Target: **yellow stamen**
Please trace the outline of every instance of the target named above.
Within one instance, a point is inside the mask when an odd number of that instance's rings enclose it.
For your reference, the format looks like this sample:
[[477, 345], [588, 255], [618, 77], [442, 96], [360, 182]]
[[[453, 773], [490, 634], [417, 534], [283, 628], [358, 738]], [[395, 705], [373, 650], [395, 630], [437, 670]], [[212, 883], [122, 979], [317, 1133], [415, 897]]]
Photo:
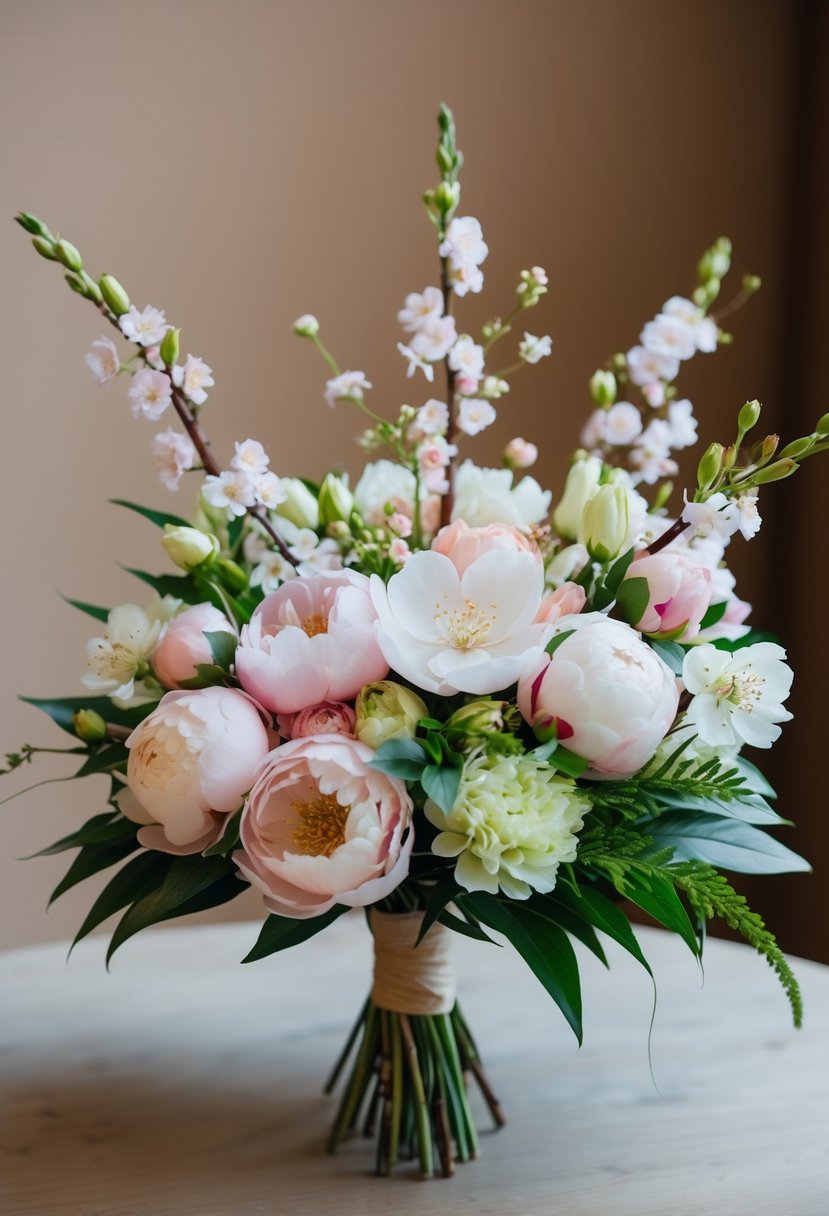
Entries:
[[333, 794], [319, 796], [309, 802], [292, 804], [301, 821], [294, 832], [293, 841], [297, 851], [305, 855], [330, 857], [345, 841], [345, 826], [351, 806], [341, 806]]
[[313, 614], [303, 619], [301, 627], [308, 637], [312, 637], [328, 632], [328, 622], [327, 618], [320, 614]]

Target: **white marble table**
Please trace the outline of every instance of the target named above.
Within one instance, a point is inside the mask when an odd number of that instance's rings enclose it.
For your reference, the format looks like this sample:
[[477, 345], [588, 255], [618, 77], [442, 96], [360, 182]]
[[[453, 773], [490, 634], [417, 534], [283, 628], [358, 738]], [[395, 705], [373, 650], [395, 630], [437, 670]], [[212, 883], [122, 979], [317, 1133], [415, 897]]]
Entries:
[[260, 963], [237, 965], [257, 934], [253, 925], [160, 929], [128, 942], [105, 973], [101, 938], [83, 943], [65, 964], [65, 946], [51, 945], [0, 955], [0, 1212], [5, 1216], [338, 1216], [459, 1214], [463, 1216], [697, 1216], [822, 1216], [829, 1211], [829, 969], [807, 961], [796, 964], [806, 1000], [807, 1027], [793, 1031], [784, 999], [765, 963], [745, 947], [711, 940], [707, 945], [705, 985], [683, 943], [651, 929], [639, 933], [660, 985], [652, 1053], [658, 1093], [648, 1068], [647, 1035], [652, 996], [647, 976], [627, 956], [612, 948], [609, 975], [591, 955], [583, 961], [587, 1039], [581, 1051], [544, 991], [512, 951], [458, 939], [456, 948], [462, 1000], [510, 1120], [503, 1132], [482, 1135], [482, 1156], [448, 1180], [420, 1181], [406, 1165], [388, 1181], [370, 1177], [371, 1147], [356, 1138], [334, 1159], [321, 1152], [334, 1101], [321, 1095], [320, 1084], [364, 995], [370, 970], [369, 936], [361, 919], [346, 917], [311, 943]]

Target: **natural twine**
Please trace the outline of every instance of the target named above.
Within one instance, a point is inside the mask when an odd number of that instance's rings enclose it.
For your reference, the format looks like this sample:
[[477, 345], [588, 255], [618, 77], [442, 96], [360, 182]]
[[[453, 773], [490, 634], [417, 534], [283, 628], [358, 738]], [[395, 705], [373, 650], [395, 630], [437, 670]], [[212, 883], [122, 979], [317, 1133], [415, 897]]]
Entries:
[[456, 1002], [455, 977], [450, 955], [450, 932], [438, 923], [432, 925], [419, 944], [415, 946], [423, 918], [420, 912], [393, 914], [380, 912], [373, 908], [370, 917], [375, 946], [374, 981], [371, 996], [372, 1002], [381, 1009], [413, 1015], [431, 1015], [451, 1012]]

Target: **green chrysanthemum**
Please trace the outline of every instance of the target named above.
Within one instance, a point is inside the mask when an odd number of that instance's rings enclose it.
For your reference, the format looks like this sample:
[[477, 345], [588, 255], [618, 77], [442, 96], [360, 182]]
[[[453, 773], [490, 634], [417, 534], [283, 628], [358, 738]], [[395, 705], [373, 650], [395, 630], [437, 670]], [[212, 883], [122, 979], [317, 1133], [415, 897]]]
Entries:
[[513, 899], [527, 899], [533, 890], [545, 893], [554, 889], [559, 864], [575, 860], [579, 833], [591, 804], [572, 781], [555, 773], [550, 766], [528, 755], [514, 756], [480, 752], [467, 759], [457, 799], [448, 816], [429, 800], [424, 810], [430, 822], [441, 830], [431, 848], [440, 857], [458, 857], [455, 873], [458, 884], [469, 891], [501, 892]]

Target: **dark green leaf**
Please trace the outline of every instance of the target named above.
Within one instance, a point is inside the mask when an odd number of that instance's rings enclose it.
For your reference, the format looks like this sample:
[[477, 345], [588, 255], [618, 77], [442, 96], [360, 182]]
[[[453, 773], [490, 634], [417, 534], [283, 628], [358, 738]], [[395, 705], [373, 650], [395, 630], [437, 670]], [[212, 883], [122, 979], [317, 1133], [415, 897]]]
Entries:
[[204, 636], [209, 644], [214, 663], [225, 670], [229, 670], [234, 660], [239, 639], [233, 634], [225, 631], [205, 631]]
[[107, 842], [83, 846], [64, 877], [53, 891], [49, 899], [49, 906], [69, 889], [100, 871], [116, 864], [135, 851], [139, 846], [134, 833], [132, 837], [126, 837], [114, 842]]
[[[170, 595], [189, 604], [196, 604], [202, 602], [208, 597], [200, 591], [190, 575], [163, 575], [159, 576], [134, 568], [124, 567], [125, 571], [151, 587], [161, 596]], [[220, 601], [216, 606], [223, 611], [223, 606]]]
[[[459, 918], [445, 908], [438, 917], [439, 922], [446, 927], [472, 939], [490, 944], [499, 945], [483, 931], [475, 919], [470, 917]], [[464, 910], [459, 902], [458, 907]]]
[[82, 612], [102, 622], [107, 622], [110, 610], [62, 595], [61, 598], [67, 603]]
[[60, 839], [50, 846], [30, 855], [27, 859], [36, 857], [53, 855], [89, 844], [113, 843], [120, 840], [135, 836], [138, 826], [122, 816], [110, 811], [92, 817], [76, 831]]
[[554, 636], [546, 646], [546, 651], [548, 655], [553, 655], [560, 645], [576, 631], [571, 629], [562, 632]]
[[117, 871], [93, 904], [74, 939], [70, 950], [108, 917], [135, 901], [139, 900], [159, 887], [172, 863], [172, 857], [155, 851], [143, 850]]
[[772, 633], [753, 630], [750, 630], [747, 634], [737, 639], [718, 638], [711, 643], [716, 648], [730, 653], [734, 653], [747, 646], [762, 642], [779, 643], [778, 637]]
[[182, 689], [200, 689], [212, 686], [234, 684], [234, 678], [230, 676], [225, 668], [214, 663], [200, 664], [195, 667], [196, 675], [189, 679], [179, 681], [178, 687]]
[[332, 923], [348, 909], [342, 906], [336, 905], [327, 912], [314, 918], [300, 919], [284, 917], [273, 914], [269, 916], [263, 925], [256, 943], [252, 949], [242, 962], [247, 963], [259, 960], [284, 949], [292, 947], [309, 939]]
[[235, 550], [241, 537], [245, 521], [245, 515], [240, 516], [235, 516], [229, 523], [227, 528], [228, 538], [228, 545], [231, 551]]
[[403, 780], [415, 781], [419, 779], [427, 760], [426, 754], [420, 743], [410, 739], [393, 739], [385, 741], [376, 752], [368, 767]]
[[149, 703], [127, 709], [118, 709], [108, 697], [83, 696], [53, 699], [46, 699], [21, 696], [19, 699], [40, 709], [49, 715], [56, 724], [77, 739], [72, 721], [75, 712], [82, 709], [88, 709], [97, 712], [106, 722], [134, 728], [155, 707], [153, 703]]
[[810, 871], [809, 863], [768, 834], [737, 819], [692, 812], [678, 812], [664, 815], [648, 826], [648, 833], [657, 848], [672, 847], [676, 859], [705, 861], [716, 867], [741, 873], [764, 874]]
[[654, 638], [649, 639], [651, 647], [658, 656], [675, 675], [681, 676], [684, 664], [685, 651], [678, 643]]
[[593, 597], [593, 606], [597, 611], [605, 608], [614, 600], [621, 582], [633, 559], [635, 549], [631, 548], [627, 552], [620, 556], [610, 568], [603, 582]]
[[162, 512], [141, 506], [130, 501], [116, 498], [108, 500], [111, 504], [121, 506], [142, 516], [157, 526], [162, 529], [167, 525], [190, 527], [192, 526], [188, 521], [176, 515]]
[[458, 895], [462, 894], [462, 890], [457, 883], [453, 874], [449, 874], [436, 882], [429, 890], [426, 901], [423, 917], [416, 944], [420, 943], [428, 930], [435, 922], [448, 904]]
[[581, 997], [578, 964], [571, 944], [565, 932], [556, 924], [527, 905], [519, 902], [504, 902], [491, 895], [476, 894], [465, 897], [464, 902], [482, 923], [504, 935], [521, 955], [559, 1007], [580, 1044], [582, 1040]]
[[100, 746], [90, 753], [88, 758], [74, 776], [80, 778], [103, 772], [112, 772], [118, 770], [126, 771], [126, 767], [129, 752], [124, 743], [119, 741]]
[[700, 631], [703, 631], [715, 625], [723, 618], [728, 606], [728, 601], [724, 601], [716, 604], [711, 604], [700, 623]]
[[563, 905], [606, 934], [619, 944], [639, 962], [652, 977], [652, 971], [634, 935], [629, 921], [617, 904], [593, 888], [581, 886], [578, 894], [559, 883], [556, 887], [553, 898], [555, 903]]
[[700, 957], [700, 947], [694, 928], [669, 876], [657, 874], [645, 876], [629, 871], [624, 887], [623, 894], [668, 929], [682, 937], [696, 957]]
[[609, 967], [605, 953], [593, 927], [586, 920], [572, 912], [562, 904], [556, 904], [548, 896], [534, 895], [530, 901], [530, 906], [541, 915], [553, 921], [588, 948], [605, 967]]
[[421, 769], [420, 782], [425, 793], [446, 814], [450, 813], [457, 799], [462, 775], [462, 767], [443, 765], [445, 766], [429, 765]]
[[240, 809], [227, 820], [221, 837], [211, 846], [203, 851], [204, 857], [219, 856], [226, 856], [239, 846], [240, 838], [240, 826], [242, 810]]
[[640, 621], [646, 610], [650, 596], [649, 584], [644, 577], [624, 578], [619, 587], [616, 598], [616, 610], [621, 619], [632, 625], [636, 625]]
[[550, 765], [565, 775], [575, 779], [582, 775], [589, 766], [589, 761], [560, 745], [550, 756]]

